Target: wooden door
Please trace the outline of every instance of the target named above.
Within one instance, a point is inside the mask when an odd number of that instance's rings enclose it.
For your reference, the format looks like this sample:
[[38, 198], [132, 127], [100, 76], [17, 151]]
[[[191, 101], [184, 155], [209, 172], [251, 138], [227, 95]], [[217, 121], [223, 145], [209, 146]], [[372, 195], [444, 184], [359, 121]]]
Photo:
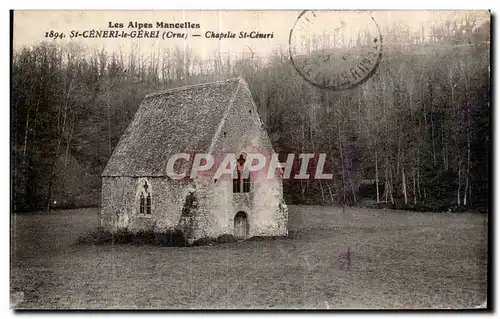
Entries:
[[238, 212], [235, 217], [234, 222], [234, 231], [235, 237], [242, 239], [247, 237], [247, 217], [245, 213], [243, 212]]

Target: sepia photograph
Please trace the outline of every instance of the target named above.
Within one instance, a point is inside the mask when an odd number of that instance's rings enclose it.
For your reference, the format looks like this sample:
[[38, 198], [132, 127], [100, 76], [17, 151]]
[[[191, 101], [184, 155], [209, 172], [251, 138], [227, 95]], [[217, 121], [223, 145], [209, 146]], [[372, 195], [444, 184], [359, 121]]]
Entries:
[[10, 308], [15, 311], [34, 310], [456, 310], [491, 311], [491, 199], [492, 119], [491, 54], [492, 12], [482, 10], [11, 10], [10, 77]]

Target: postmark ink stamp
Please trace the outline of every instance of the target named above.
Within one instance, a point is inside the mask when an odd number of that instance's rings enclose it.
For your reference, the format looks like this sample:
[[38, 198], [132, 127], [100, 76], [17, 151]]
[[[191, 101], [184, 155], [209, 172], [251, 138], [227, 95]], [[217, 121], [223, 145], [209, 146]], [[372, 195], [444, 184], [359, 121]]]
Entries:
[[382, 58], [382, 36], [378, 25], [373, 17], [366, 11], [312, 11], [306, 10], [300, 14], [290, 32], [289, 39], [289, 49], [291, 62], [296, 70], [306, 81], [319, 88], [337, 91], [351, 89], [364, 83], [375, 73]]

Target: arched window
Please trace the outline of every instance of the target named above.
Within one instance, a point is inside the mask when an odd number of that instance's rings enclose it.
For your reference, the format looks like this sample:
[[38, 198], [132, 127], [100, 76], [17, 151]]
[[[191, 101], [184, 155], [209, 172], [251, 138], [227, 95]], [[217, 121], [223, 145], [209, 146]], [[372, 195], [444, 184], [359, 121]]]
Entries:
[[138, 203], [138, 210], [140, 215], [150, 215], [152, 211], [152, 201], [151, 188], [147, 181], [143, 180], [141, 180], [138, 187], [137, 192], [139, 200]]
[[237, 170], [237, 177], [235, 178], [233, 178], [233, 193], [239, 193], [241, 192], [240, 177], [240, 172], [241, 171]]
[[140, 198], [140, 213], [141, 215], [145, 213], [145, 202], [144, 195], [141, 191]]
[[146, 214], [151, 214], [151, 195], [149, 192], [147, 196], [146, 210]]
[[233, 179], [233, 193], [246, 193], [250, 192], [250, 176], [246, 177], [248, 178], [243, 178], [244, 173], [243, 175], [244, 164], [246, 160], [244, 155], [242, 153], [239, 158], [237, 160], [237, 177]]
[[250, 176], [247, 178], [242, 179], [242, 185], [243, 193], [246, 193], [250, 192]]

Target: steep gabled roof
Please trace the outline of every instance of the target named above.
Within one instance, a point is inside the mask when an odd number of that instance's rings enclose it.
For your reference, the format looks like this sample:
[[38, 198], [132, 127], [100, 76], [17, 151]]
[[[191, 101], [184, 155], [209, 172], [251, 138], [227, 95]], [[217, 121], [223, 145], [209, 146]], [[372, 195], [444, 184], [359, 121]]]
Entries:
[[178, 153], [207, 152], [216, 133], [217, 128], [225, 113], [231, 106], [239, 85], [241, 77], [222, 81], [182, 87], [148, 95], [141, 104], [131, 122], [118, 143], [101, 176], [164, 176], [167, 162], [171, 155]]

